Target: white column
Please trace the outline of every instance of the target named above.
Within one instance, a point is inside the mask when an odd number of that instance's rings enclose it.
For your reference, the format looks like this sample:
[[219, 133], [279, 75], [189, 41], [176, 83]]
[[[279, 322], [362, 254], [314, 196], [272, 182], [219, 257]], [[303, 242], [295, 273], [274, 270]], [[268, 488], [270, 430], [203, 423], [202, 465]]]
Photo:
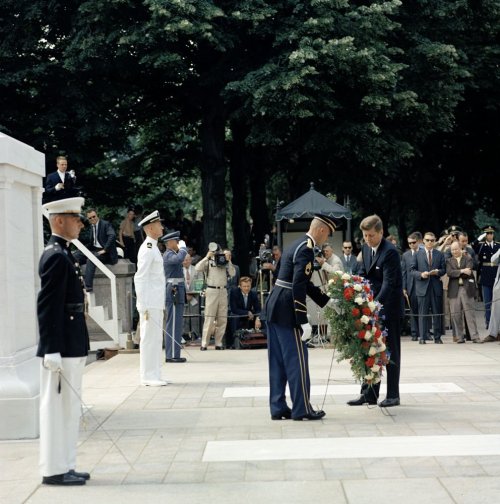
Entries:
[[43, 224], [41, 210], [42, 179], [45, 174], [44, 155], [33, 148], [0, 132], [0, 344], [0, 439], [36, 438], [39, 434], [38, 416], [39, 404], [39, 359], [35, 357], [38, 335], [36, 311], [36, 297], [40, 287], [38, 272], [38, 261], [43, 249]]

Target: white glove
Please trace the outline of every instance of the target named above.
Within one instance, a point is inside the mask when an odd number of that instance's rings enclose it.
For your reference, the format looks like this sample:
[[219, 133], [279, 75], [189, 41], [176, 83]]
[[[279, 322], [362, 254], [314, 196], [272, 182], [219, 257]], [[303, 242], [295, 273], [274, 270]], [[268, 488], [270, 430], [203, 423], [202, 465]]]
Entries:
[[52, 372], [57, 372], [61, 370], [62, 370], [62, 361], [61, 354], [59, 353], [54, 353], [50, 354], [45, 354], [43, 363], [44, 367], [51, 371]]
[[308, 323], [304, 323], [306, 324], [302, 324], [301, 327], [303, 331], [302, 337], [301, 338], [303, 342], [306, 342], [311, 339], [312, 335], [312, 326]]
[[184, 240], [179, 240], [178, 245], [179, 249], [182, 248], [187, 248], [186, 244]]
[[486, 233], [481, 234], [478, 238], [478, 241], [482, 241], [486, 236]]
[[328, 302], [327, 305], [329, 307], [333, 309], [334, 309], [337, 314], [341, 314], [341, 310], [339, 306], [338, 307], [339, 300], [331, 298]]
[[58, 191], [64, 189], [64, 185], [61, 181], [60, 183], [56, 184], [55, 188], [57, 192]]

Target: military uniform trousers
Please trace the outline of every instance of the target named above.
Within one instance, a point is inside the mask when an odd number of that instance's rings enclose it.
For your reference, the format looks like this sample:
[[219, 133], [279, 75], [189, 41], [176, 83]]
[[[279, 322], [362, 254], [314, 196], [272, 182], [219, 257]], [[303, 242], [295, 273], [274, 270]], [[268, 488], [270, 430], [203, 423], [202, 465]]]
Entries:
[[181, 345], [183, 330], [183, 323], [185, 292], [185, 288], [183, 284], [173, 285], [167, 282], [166, 293], [166, 312], [165, 345], [165, 353], [167, 359], [180, 357]]
[[278, 415], [288, 409], [285, 394], [286, 386], [288, 382], [292, 404], [292, 419], [311, 413], [313, 409], [310, 403], [310, 381], [308, 363], [308, 350], [306, 345], [301, 339], [300, 329], [282, 326], [272, 322], [268, 322], [268, 351], [270, 382], [270, 407], [271, 415]]
[[228, 313], [228, 303], [227, 288], [213, 288], [207, 287], [205, 297], [205, 304], [204, 321], [201, 346], [207, 347], [210, 339], [210, 335], [215, 321], [215, 346], [222, 346], [223, 337], [226, 329]]
[[[43, 367], [43, 358], [41, 363], [40, 380], [40, 471], [42, 476], [51, 476], [66, 473], [70, 470], [76, 468], [76, 456], [81, 410], [81, 394], [82, 376], [86, 361], [86, 356], [81, 357], [62, 358], [62, 376]], [[58, 390], [60, 385], [60, 394]]]
[[162, 337], [163, 317], [164, 309], [149, 309], [144, 312], [140, 311], [140, 367], [141, 381], [150, 380], [161, 380], [162, 350]]

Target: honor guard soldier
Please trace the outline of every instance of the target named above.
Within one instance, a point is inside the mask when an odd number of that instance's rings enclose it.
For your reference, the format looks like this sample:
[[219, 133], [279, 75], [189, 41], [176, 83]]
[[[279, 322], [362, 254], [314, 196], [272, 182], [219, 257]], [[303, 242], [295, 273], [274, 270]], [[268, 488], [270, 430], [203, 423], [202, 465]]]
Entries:
[[181, 345], [183, 329], [183, 319], [186, 291], [182, 264], [187, 254], [187, 250], [186, 243], [180, 239], [180, 231], [170, 231], [160, 239], [166, 246], [166, 250], [163, 256], [163, 263], [166, 282], [166, 314], [167, 318], [166, 322], [165, 339], [166, 362], [172, 362], [181, 363], [187, 360], [180, 356]]
[[[325, 416], [325, 411], [315, 411], [310, 404], [310, 381], [308, 365], [308, 350], [305, 341], [311, 333], [312, 328], [308, 322], [306, 304], [306, 295], [310, 296], [319, 306], [323, 307], [332, 300], [310, 281], [313, 270], [314, 254], [314, 247], [320, 247], [336, 229], [336, 223], [332, 218], [317, 214], [313, 219], [306, 235], [297, 240], [283, 252], [277, 281], [267, 300], [265, 309], [268, 331], [268, 347], [270, 390], [270, 410], [272, 420], [290, 419], [299, 420], [318, 420]], [[288, 381], [292, 403], [292, 409], [286, 403], [285, 390]]]
[[151, 386], [163, 386], [168, 383], [161, 378], [162, 350], [162, 332], [165, 301], [165, 279], [162, 256], [158, 246], [158, 239], [164, 234], [159, 212], [157, 210], [144, 217], [139, 223], [147, 236], [139, 248], [138, 256], [137, 269], [134, 279], [137, 301], [136, 303], [140, 318], [140, 372], [142, 385]]
[[[491, 305], [493, 293], [493, 288], [495, 281], [498, 265], [494, 264], [491, 258], [500, 249], [500, 244], [494, 241], [494, 233], [496, 229], [490, 225], [483, 228], [483, 233], [471, 244], [477, 255], [479, 267], [478, 268], [479, 280], [482, 290], [483, 301], [485, 305], [485, 316], [486, 328], [488, 328], [491, 314]], [[484, 341], [494, 341], [495, 337], [487, 336]]]
[[41, 287], [37, 302], [37, 310], [40, 338], [36, 355], [42, 358], [40, 377], [40, 466], [43, 484], [68, 486], [83, 485], [91, 476], [85, 472], [76, 472], [76, 455], [81, 409], [81, 394], [82, 376], [88, 353], [89, 341], [84, 312], [84, 288], [79, 265], [71, 255], [70, 242], [77, 238], [83, 226], [81, 211], [84, 201], [80, 196], [47, 203], [42, 207], [48, 212], [52, 235], [40, 259], [39, 268]]
[[228, 277], [234, 277], [236, 272], [231, 260], [229, 251], [223, 252], [216, 243], [210, 242], [208, 248], [208, 254], [195, 265], [196, 271], [203, 272], [206, 280], [205, 305], [205, 317], [202, 334], [202, 340], [200, 350], [206, 351], [209, 341], [209, 336], [214, 323], [216, 324], [215, 331], [215, 350], [224, 350], [223, 341], [223, 337], [226, 329], [228, 313], [228, 296], [227, 291]]

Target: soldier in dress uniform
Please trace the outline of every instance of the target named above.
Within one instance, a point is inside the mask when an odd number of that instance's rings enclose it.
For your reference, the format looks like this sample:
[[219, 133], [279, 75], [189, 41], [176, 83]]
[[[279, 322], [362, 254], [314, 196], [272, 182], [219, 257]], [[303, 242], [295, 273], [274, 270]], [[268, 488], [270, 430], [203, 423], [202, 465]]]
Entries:
[[[332, 300], [311, 282], [314, 258], [314, 246], [320, 247], [336, 229], [336, 223], [332, 218], [317, 214], [312, 221], [308, 232], [284, 251], [280, 261], [279, 275], [274, 287], [266, 302], [265, 314], [268, 330], [268, 350], [270, 385], [270, 410], [272, 420], [292, 419], [297, 420], [318, 420], [325, 416], [325, 411], [315, 411], [310, 403], [310, 382], [308, 364], [308, 350], [305, 341], [310, 335], [312, 329], [307, 319], [306, 295], [310, 296], [319, 306], [323, 307]], [[285, 393], [288, 381], [292, 403], [292, 409], [287, 405]]]
[[139, 223], [147, 236], [139, 248], [138, 256], [137, 269], [134, 279], [137, 301], [136, 303], [140, 318], [140, 372], [142, 385], [149, 386], [163, 386], [168, 383], [161, 376], [162, 350], [162, 333], [165, 297], [165, 280], [162, 256], [158, 246], [158, 239], [164, 234], [159, 212], [157, 210], [144, 217]]
[[182, 264], [187, 254], [187, 250], [186, 243], [180, 239], [180, 231], [170, 231], [160, 239], [166, 246], [166, 250], [163, 256], [163, 263], [166, 282], [166, 317], [165, 342], [166, 362], [172, 362], [181, 363], [186, 361], [186, 358], [180, 356], [181, 345], [183, 329], [183, 317], [186, 293], [184, 276]]
[[80, 268], [70, 251], [70, 242], [78, 237], [83, 225], [81, 211], [84, 201], [80, 196], [47, 203], [42, 207], [48, 212], [52, 235], [40, 259], [39, 268], [41, 287], [37, 302], [37, 310], [40, 338], [36, 355], [42, 358], [40, 377], [40, 466], [43, 484], [68, 486], [83, 485], [90, 477], [89, 473], [75, 471], [76, 455], [81, 409], [81, 392], [82, 376], [88, 353], [89, 339], [84, 313], [84, 289]]
[[[485, 306], [485, 318], [486, 328], [488, 328], [491, 314], [491, 305], [493, 293], [493, 288], [495, 281], [498, 265], [494, 264], [491, 258], [500, 248], [500, 244], [494, 240], [494, 233], [496, 229], [490, 225], [483, 228], [483, 233], [475, 240], [471, 244], [477, 255], [478, 263], [479, 284], [481, 285], [483, 301]], [[483, 341], [493, 341], [496, 339], [488, 335]]]

